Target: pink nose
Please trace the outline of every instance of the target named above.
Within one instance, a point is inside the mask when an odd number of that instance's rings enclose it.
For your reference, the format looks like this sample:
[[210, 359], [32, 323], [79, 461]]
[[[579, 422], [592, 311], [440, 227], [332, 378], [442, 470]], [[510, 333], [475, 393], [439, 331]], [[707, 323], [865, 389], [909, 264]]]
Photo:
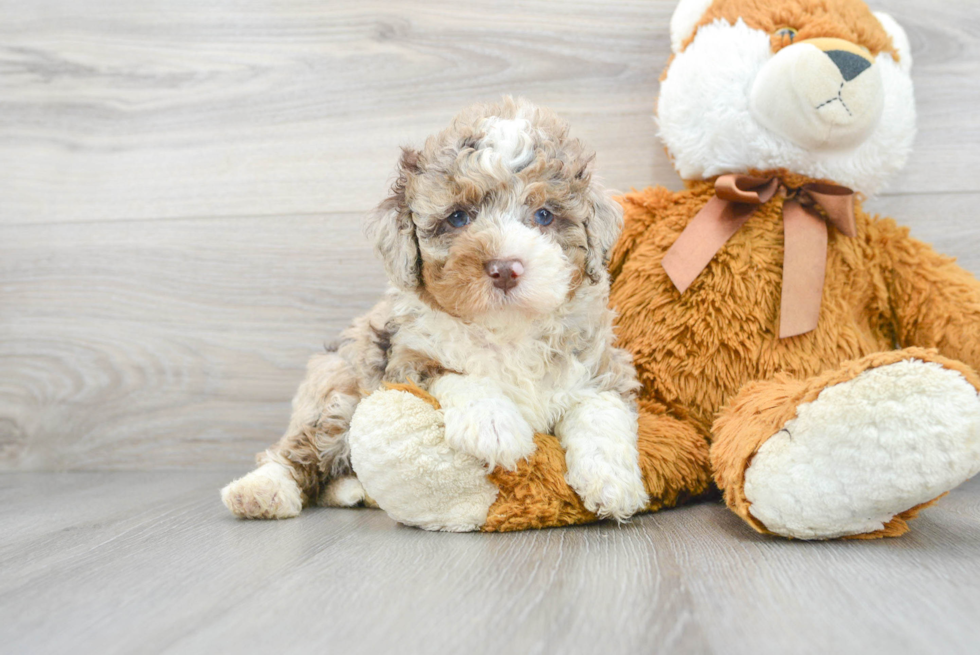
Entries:
[[485, 269], [487, 274], [492, 280], [495, 287], [502, 290], [507, 291], [515, 287], [524, 271], [523, 264], [518, 260], [491, 260], [485, 264]]

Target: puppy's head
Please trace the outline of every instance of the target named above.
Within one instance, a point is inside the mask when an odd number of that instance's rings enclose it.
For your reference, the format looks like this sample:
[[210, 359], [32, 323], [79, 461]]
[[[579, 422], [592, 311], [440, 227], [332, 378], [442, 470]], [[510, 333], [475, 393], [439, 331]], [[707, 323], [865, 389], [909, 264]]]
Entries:
[[568, 137], [568, 126], [552, 112], [523, 101], [506, 98], [499, 104], [474, 106], [460, 113], [446, 130], [428, 139], [422, 151], [404, 150], [392, 192], [373, 215], [372, 227], [376, 245], [393, 285], [417, 294], [427, 303], [460, 319], [477, 320], [513, 314], [542, 315], [556, 311], [583, 284], [608, 284], [605, 268], [606, 255], [618, 236], [622, 222], [621, 209], [591, 177], [592, 154], [585, 152], [579, 141]]

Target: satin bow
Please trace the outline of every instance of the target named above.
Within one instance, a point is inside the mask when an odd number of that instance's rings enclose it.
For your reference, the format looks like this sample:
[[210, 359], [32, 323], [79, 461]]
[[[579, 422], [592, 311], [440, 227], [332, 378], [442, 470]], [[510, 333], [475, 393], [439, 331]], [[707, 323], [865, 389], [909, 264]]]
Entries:
[[718, 177], [715, 184], [715, 195], [698, 213], [663, 258], [663, 267], [678, 290], [683, 293], [707, 266], [718, 251], [742, 226], [761, 205], [769, 201], [780, 189], [786, 196], [783, 206], [784, 238], [784, 255], [779, 338], [787, 338], [811, 331], [817, 326], [826, 271], [828, 235], [827, 224], [815, 208], [822, 208], [828, 221], [847, 237], [856, 237], [853, 191], [846, 187], [824, 183], [812, 183], [793, 189], [782, 186], [778, 177], [766, 178], [730, 174]]

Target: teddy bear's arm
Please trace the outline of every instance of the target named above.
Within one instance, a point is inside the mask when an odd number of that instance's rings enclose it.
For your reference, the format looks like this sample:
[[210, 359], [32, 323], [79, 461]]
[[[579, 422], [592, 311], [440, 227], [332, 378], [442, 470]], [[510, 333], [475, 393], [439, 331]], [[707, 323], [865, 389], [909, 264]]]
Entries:
[[972, 274], [956, 264], [955, 259], [938, 253], [929, 245], [910, 237], [908, 229], [899, 227], [890, 219], [876, 221], [871, 227], [879, 241], [875, 249], [884, 246], [883, 274], [888, 290], [897, 338], [903, 347], [914, 346], [936, 348], [945, 356], [963, 361], [975, 370], [980, 370], [980, 282]]

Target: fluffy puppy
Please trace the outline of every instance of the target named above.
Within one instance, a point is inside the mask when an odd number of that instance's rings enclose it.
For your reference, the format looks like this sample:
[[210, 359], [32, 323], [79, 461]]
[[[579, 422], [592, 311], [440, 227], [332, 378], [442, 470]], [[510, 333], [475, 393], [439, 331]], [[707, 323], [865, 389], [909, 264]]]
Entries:
[[391, 194], [372, 215], [370, 230], [392, 286], [370, 313], [355, 320], [330, 352], [313, 357], [293, 403], [293, 416], [283, 439], [257, 457], [260, 467], [222, 489], [222, 500], [235, 515], [247, 518], [295, 517], [307, 503], [338, 506], [372, 504], [351, 470], [346, 436], [351, 417], [360, 399], [386, 383], [414, 382], [440, 400], [444, 413], [447, 443], [494, 466], [511, 468], [534, 451], [533, 433], [555, 433], [566, 450], [568, 482], [592, 512], [623, 521], [648, 501], [638, 464], [636, 412], [633, 397], [637, 384], [629, 353], [613, 347], [613, 312], [607, 307], [609, 284], [604, 261], [623, 224], [620, 208], [591, 177], [592, 155], [568, 135], [568, 126], [551, 111], [505, 97], [503, 103], [471, 107], [458, 115], [447, 129], [428, 139], [422, 151], [404, 150]]

